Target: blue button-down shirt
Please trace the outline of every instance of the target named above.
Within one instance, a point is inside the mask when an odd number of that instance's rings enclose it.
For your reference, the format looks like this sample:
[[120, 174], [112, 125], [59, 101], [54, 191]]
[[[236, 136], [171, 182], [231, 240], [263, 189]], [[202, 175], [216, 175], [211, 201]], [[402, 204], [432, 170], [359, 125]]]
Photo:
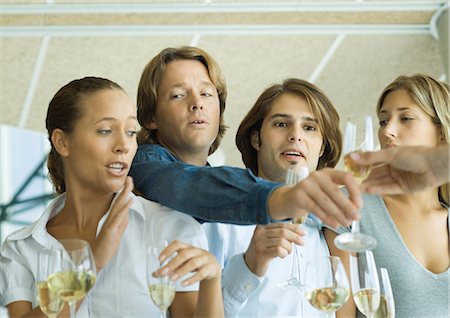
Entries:
[[224, 222], [236, 224], [265, 224], [271, 221], [267, 207], [267, 200], [271, 192], [281, 184], [268, 181], [257, 177], [248, 169], [229, 167], [194, 166], [180, 161], [161, 145], [155, 144], [144, 144], [139, 147], [131, 168], [130, 174], [133, 178], [136, 189], [144, 196], [149, 199], [176, 210], [189, 214], [202, 221]]

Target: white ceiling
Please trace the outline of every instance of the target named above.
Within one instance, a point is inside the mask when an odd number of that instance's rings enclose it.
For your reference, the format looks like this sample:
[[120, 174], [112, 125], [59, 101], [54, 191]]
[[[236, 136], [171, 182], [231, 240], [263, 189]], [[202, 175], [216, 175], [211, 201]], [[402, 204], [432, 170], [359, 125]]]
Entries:
[[[141, 71], [146, 63], [162, 49], [168, 46], [196, 45], [208, 51], [220, 64], [227, 80], [229, 94], [225, 116], [229, 129], [221, 147], [226, 156], [226, 164], [242, 165], [239, 154], [234, 144], [234, 136], [240, 121], [253, 104], [263, 89], [288, 77], [297, 77], [313, 81], [330, 96], [344, 119], [354, 112], [374, 114], [375, 102], [381, 90], [398, 75], [422, 72], [440, 78], [448, 78], [449, 71], [448, 11], [435, 25], [434, 20], [440, 8], [448, 5], [448, 1], [289, 1], [281, 3], [272, 1], [94, 1], [19, 1], [1, 0], [0, 5], [0, 85], [0, 123], [44, 132], [44, 119], [48, 103], [57, 89], [71, 80], [89, 75], [107, 77], [121, 84], [134, 99]], [[436, 25], [439, 32], [433, 32]]]

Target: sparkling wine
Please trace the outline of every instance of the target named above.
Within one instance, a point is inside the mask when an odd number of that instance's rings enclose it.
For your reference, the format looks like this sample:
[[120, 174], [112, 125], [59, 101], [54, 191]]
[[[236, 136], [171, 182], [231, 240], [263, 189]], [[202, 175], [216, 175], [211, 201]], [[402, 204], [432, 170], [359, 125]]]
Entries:
[[300, 217], [296, 217], [292, 219], [291, 223], [296, 224], [304, 224], [306, 222], [308, 215], [309, 214], [305, 214], [305, 215]]
[[56, 315], [60, 313], [64, 305], [64, 301], [60, 297], [58, 293], [53, 291], [49, 289], [46, 281], [37, 283], [38, 293], [38, 298], [41, 311], [49, 317], [56, 317]]
[[361, 182], [366, 178], [368, 177], [371, 171], [371, 166], [361, 166], [356, 163], [350, 156], [350, 154], [347, 154], [344, 158], [344, 170], [353, 174], [354, 177], [360, 182]]
[[58, 293], [64, 301], [77, 301], [83, 298], [87, 292], [91, 289], [95, 282], [96, 277], [94, 273], [90, 271], [84, 272], [73, 272], [68, 271], [64, 272], [58, 272], [49, 276], [48, 283], [49, 288], [54, 292]]
[[380, 298], [380, 303], [378, 309], [375, 314], [374, 318], [393, 318], [395, 317], [395, 313], [393, 309], [393, 304], [392, 306], [393, 301], [385, 296], [386, 295], [381, 295]]
[[172, 302], [175, 296], [175, 286], [172, 284], [150, 284], [148, 288], [149, 290], [150, 295], [153, 302], [161, 311], [166, 311]]
[[358, 291], [354, 294], [354, 298], [356, 305], [360, 312], [367, 316], [370, 315], [374, 314], [377, 309], [378, 309], [380, 301], [380, 296], [378, 291], [374, 289], [368, 289], [370, 288], [366, 289], [362, 289]]
[[322, 288], [313, 290], [306, 293], [306, 297], [313, 307], [321, 311], [330, 313], [339, 310], [347, 301], [349, 297], [349, 291], [347, 288], [339, 287], [334, 288], [328, 287], [330, 288]]

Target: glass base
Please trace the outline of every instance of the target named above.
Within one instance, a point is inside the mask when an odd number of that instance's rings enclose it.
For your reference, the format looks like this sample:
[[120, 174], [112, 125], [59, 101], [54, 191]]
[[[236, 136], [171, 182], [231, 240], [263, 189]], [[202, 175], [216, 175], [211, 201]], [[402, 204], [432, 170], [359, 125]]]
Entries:
[[286, 281], [278, 284], [276, 285], [282, 289], [296, 289], [296, 290], [304, 288], [300, 281], [296, 278], [295, 277], [291, 277]]
[[376, 248], [377, 242], [375, 238], [369, 235], [361, 233], [355, 233], [349, 232], [351, 233], [347, 233], [341, 234], [336, 237], [334, 241], [335, 244], [339, 249], [351, 252], [360, 252], [368, 250], [372, 250]]

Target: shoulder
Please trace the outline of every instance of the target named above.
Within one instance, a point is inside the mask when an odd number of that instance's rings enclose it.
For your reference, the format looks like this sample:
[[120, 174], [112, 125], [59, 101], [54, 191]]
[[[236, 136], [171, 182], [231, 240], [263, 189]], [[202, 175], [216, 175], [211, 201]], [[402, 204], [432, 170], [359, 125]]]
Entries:
[[173, 161], [175, 159], [173, 155], [164, 147], [158, 144], [141, 144], [143, 145], [139, 145], [136, 155], [134, 159], [134, 163], [144, 160], [155, 159], [161, 160], [162, 159]]

